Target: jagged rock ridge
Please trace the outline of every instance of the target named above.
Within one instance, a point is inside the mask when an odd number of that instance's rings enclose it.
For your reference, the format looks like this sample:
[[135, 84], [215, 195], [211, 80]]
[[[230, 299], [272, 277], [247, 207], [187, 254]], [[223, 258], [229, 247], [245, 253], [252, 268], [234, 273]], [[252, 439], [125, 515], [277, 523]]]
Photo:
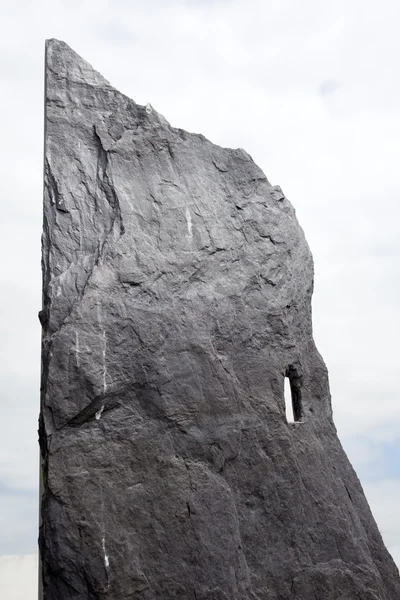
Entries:
[[[46, 108], [43, 252], [43, 308], [42, 397], [40, 432], [43, 473], [42, 520], [40, 538], [44, 600], [104, 599], [283, 600], [393, 600], [400, 597], [398, 572], [382, 541], [357, 478], [340, 446], [333, 423], [326, 367], [313, 342], [311, 320], [312, 258], [292, 207], [278, 186], [273, 187], [245, 151], [220, 148], [199, 135], [172, 128], [153, 108], [139, 106], [116, 90], [64, 43], [51, 39], [46, 45]], [[297, 422], [287, 424], [283, 391], [285, 375], [290, 379]]]

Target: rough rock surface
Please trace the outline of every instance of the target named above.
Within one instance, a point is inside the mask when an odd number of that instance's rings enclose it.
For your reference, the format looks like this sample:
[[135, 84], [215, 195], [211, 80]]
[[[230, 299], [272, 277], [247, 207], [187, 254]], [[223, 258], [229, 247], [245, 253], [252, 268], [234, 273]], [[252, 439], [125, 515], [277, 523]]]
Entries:
[[[43, 244], [43, 311], [42, 398], [40, 433], [43, 473], [42, 520], [40, 538], [45, 600], [111, 599], [170, 600], [394, 600], [400, 597], [399, 573], [385, 548], [357, 478], [339, 442], [333, 425], [327, 371], [312, 339], [311, 300], [313, 281], [312, 257], [294, 211], [279, 187], [273, 187], [245, 151], [218, 148], [203, 137], [174, 128], [149, 106], [143, 108], [116, 90], [63, 42], [47, 41], [44, 221]], [[284, 375], [290, 379], [297, 422], [289, 424], [285, 418]]]

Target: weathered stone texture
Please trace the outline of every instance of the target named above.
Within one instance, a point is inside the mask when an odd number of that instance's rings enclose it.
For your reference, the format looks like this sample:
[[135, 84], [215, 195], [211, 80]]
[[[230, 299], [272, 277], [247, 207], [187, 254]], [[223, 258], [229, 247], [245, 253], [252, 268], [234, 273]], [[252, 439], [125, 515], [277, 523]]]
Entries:
[[[398, 572], [382, 541], [357, 478], [340, 445], [332, 419], [327, 370], [313, 342], [311, 320], [312, 258], [294, 211], [279, 187], [271, 184], [245, 151], [220, 148], [199, 135], [173, 128], [150, 106], [142, 107], [116, 90], [63, 42], [47, 41], [44, 222], [43, 243], [43, 306], [42, 403], [40, 429], [44, 488], [40, 542], [45, 600], [171, 600], [394, 600], [400, 597]], [[301, 422], [286, 423], [283, 390], [285, 373], [290, 377]]]

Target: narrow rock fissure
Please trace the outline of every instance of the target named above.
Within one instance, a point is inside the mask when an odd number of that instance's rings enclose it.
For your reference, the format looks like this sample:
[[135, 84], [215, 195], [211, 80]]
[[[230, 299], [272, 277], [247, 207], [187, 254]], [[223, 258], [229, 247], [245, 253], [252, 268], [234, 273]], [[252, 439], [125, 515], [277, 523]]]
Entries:
[[286, 370], [284, 381], [284, 386], [285, 408], [286, 419], [288, 423], [299, 422], [302, 420], [303, 412], [301, 392], [301, 380], [296, 370], [293, 366], [289, 366]]

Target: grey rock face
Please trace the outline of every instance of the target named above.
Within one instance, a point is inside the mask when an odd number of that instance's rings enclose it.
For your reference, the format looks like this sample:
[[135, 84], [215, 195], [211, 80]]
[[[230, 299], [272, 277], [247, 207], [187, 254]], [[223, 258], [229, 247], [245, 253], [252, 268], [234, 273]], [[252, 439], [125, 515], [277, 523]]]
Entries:
[[[240, 600], [394, 600], [400, 597], [399, 573], [385, 548], [357, 478], [340, 445], [332, 419], [327, 370], [313, 342], [311, 318], [313, 260], [292, 207], [279, 187], [273, 187], [245, 151], [219, 148], [201, 136], [173, 128], [153, 108], [139, 106], [116, 90], [61, 41], [47, 41], [45, 175], [43, 249], [43, 311], [42, 397], [40, 436], [43, 470], [42, 520], [40, 538], [45, 600], [125, 599]], [[284, 375], [290, 378], [297, 423], [285, 421]]]

